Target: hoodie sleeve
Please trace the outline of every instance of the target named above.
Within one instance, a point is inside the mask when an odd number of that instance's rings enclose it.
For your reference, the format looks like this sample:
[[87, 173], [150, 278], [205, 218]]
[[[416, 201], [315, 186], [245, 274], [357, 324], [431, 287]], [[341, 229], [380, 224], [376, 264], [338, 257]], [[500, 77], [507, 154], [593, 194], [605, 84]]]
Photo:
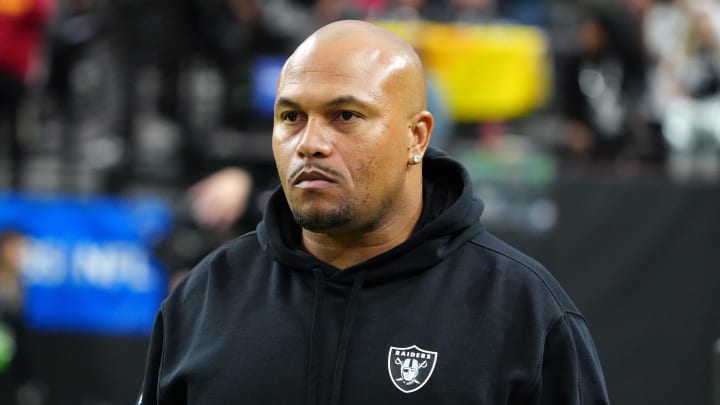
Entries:
[[162, 311], [159, 311], [156, 317], [150, 341], [146, 363], [145, 372], [137, 405], [160, 405], [161, 403], [158, 397], [158, 383], [162, 359], [164, 336], [164, 327]]
[[531, 405], [609, 405], [609, 400], [599, 358], [593, 341], [584, 319], [579, 315], [572, 313], [567, 313], [550, 328], [546, 338], [543, 361], [535, 388], [526, 404]]

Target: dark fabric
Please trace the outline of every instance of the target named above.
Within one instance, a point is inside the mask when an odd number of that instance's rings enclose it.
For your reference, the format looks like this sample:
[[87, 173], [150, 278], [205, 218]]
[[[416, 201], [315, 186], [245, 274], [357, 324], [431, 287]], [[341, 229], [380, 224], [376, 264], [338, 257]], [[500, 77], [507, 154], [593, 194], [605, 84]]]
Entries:
[[[271, 198], [263, 221], [255, 231], [228, 243], [203, 260], [163, 304], [152, 339], [143, 392], [142, 404], [296, 403], [303, 397], [313, 404], [501, 404], [576, 405], [609, 403], [598, 357], [583, 318], [555, 279], [538, 263], [484, 231], [479, 219], [483, 204], [475, 199], [467, 172], [445, 154], [431, 149], [424, 158], [424, 177], [434, 185], [429, 188], [420, 227], [404, 243], [373, 258], [341, 270], [310, 255], [298, 245], [299, 233], [280, 189]], [[402, 353], [416, 346], [426, 351], [423, 363], [415, 362], [418, 375], [399, 378]], [[412, 396], [402, 389], [414, 387]]]

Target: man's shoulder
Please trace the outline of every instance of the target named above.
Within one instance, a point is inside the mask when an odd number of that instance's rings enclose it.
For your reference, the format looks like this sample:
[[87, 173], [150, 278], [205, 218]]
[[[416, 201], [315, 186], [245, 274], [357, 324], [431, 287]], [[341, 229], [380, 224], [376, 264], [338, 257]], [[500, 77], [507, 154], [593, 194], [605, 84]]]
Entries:
[[499, 276], [508, 281], [523, 286], [522, 292], [536, 298], [545, 297], [554, 303], [559, 311], [579, 314], [577, 307], [551, 272], [536, 260], [488, 232], [484, 232], [471, 240], [470, 244], [479, 250], [486, 259], [481, 261], [487, 266], [486, 271], [497, 272]]
[[472, 239], [470, 243], [479, 248], [486, 254], [494, 257], [502, 262], [513, 264], [524, 271], [528, 272], [542, 278], [549, 274], [546, 268], [536, 260], [487, 231], [486, 230]]

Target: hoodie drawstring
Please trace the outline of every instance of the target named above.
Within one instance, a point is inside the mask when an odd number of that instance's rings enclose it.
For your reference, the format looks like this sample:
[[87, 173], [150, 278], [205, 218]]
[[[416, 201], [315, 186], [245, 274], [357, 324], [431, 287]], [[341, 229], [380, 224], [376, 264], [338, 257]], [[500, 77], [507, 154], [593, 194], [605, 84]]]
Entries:
[[333, 376], [332, 388], [331, 405], [338, 405], [340, 402], [340, 398], [347, 351], [352, 333], [358, 301], [358, 293], [361, 288], [364, 281], [365, 274], [365, 270], [361, 270], [355, 277], [347, 306], [346, 310], [344, 323], [341, 333]]

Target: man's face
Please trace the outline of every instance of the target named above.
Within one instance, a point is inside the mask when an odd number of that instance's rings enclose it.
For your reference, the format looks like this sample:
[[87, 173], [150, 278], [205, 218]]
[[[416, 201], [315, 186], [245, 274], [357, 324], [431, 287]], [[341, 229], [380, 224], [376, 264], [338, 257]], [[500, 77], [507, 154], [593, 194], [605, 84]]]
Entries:
[[377, 227], [396, 204], [404, 192], [409, 143], [412, 137], [407, 110], [402, 104], [401, 87], [397, 84], [401, 61], [394, 64], [374, 49], [354, 49], [353, 44], [356, 40], [349, 38], [333, 44], [312, 45], [296, 53], [285, 68], [279, 82], [276, 99], [272, 145], [280, 180], [291, 209], [301, 226], [312, 231], [326, 231]]

